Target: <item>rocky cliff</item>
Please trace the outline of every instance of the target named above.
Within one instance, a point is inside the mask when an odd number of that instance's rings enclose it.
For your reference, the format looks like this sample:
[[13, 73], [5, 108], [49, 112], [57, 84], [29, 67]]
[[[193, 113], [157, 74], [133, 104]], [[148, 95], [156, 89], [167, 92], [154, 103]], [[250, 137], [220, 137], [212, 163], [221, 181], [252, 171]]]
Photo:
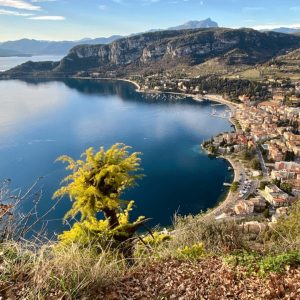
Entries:
[[[58, 65], [54, 65], [50, 71], [54, 74], [74, 75], [81, 71], [87, 71], [98, 72], [104, 75], [113, 72], [119, 75], [124, 75], [140, 73], [146, 70], [166, 70], [182, 64], [190, 66], [200, 64], [211, 58], [219, 58], [223, 60], [228, 64], [255, 64], [264, 62], [279, 54], [285, 53], [286, 50], [294, 49], [300, 46], [300, 38], [296, 36], [272, 32], [260, 32], [249, 29], [242, 29], [238, 30], [219, 28], [212, 29], [203, 29], [175, 31], [162, 31], [142, 34], [118, 40], [108, 45], [81, 45], [73, 48], [66, 57], [62, 59]], [[9, 70], [8, 74], [14, 75], [14, 70]]]

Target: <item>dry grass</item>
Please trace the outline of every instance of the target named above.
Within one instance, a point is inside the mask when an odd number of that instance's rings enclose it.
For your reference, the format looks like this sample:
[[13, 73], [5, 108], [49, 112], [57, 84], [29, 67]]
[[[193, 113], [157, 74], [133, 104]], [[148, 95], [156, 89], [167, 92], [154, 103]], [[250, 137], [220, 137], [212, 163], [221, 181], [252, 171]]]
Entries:
[[47, 244], [38, 249], [33, 249], [31, 244], [6, 243], [1, 245], [1, 288], [0, 293], [6, 298], [13, 294], [16, 298], [23, 299], [25, 298], [44, 299], [46, 296], [55, 299], [62, 297], [65, 299], [75, 299], [84, 292], [86, 295], [95, 293], [95, 289], [100, 289], [109, 284], [124, 273], [126, 266], [125, 260], [120, 259], [116, 253], [106, 250], [97, 253], [91, 248], [82, 249], [75, 245], [64, 249], [55, 250], [55, 244]]

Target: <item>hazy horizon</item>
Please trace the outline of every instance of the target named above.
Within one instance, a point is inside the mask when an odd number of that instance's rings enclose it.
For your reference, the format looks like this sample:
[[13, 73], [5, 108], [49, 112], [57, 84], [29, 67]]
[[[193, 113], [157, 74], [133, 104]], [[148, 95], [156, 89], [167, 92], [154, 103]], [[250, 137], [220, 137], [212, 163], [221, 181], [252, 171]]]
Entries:
[[86, 38], [108, 37], [112, 35], [127, 35], [152, 29], [163, 29], [181, 24], [191, 20], [202, 20], [209, 17], [219, 23], [219, 27], [227, 27], [234, 28], [247, 27], [257, 29], [268, 29], [278, 27], [300, 27], [300, 6], [299, 1], [293, 0], [282, 1], [278, 0], [250, 1], [246, 0], [169, 0], [165, 1], [161, 0], [89, 0], [88, 3], [78, 0], [0, 0], [0, 26], [6, 30], [0, 34], [0, 41], [15, 40], [25, 38], [43, 40], [78, 40]]

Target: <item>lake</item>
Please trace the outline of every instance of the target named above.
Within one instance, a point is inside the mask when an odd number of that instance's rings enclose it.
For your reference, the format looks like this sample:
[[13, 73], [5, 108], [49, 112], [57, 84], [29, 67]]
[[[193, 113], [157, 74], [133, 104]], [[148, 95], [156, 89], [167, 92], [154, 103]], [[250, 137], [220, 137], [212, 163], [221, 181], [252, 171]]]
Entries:
[[0, 57], [0, 72], [8, 70], [19, 65], [28, 61], [36, 61], [34, 62], [43, 61], [60, 61], [63, 57], [63, 55], [59, 56], [60, 55], [43, 55], [41, 56], [21, 57]]
[[[57, 157], [63, 154], [78, 158], [85, 149], [93, 145], [97, 150], [100, 146], [109, 147], [118, 141], [133, 147], [133, 151], [142, 151], [142, 165], [146, 177], [139, 182], [139, 186], [127, 192], [123, 198], [136, 201], [135, 215], [144, 215], [152, 219], [151, 224], [170, 225], [175, 211], [183, 215], [196, 213], [214, 207], [226, 191], [222, 183], [232, 180], [232, 171], [228, 170], [229, 163], [226, 160], [211, 158], [199, 148], [202, 141], [224, 131], [231, 131], [231, 125], [228, 120], [211, 116], [212, 102], [206, 101], [200, 102], [187, 98], [178, 99], [164, 94], [150, 95], [136, 92], [132, 84], [119, 81], [100, 81], [67, 79], [63, 81], [52, 81], [42, 80], [22, 81], [16, 80], [0, 81], [0, 89], [2, 93], [0, 100], [0, 178], [11, 178], [15, 187], [27, 188], [41, 175], [45, 178], [41, 181], [43, 196], [39, 209], [41, 213], [53, 204], [52, 194], [57, 189], [62, 178], [67, 174], [62, 164], [54, 162]], [[51, 232], [62, 230], [61, 219], [70, 206], [70, 201], [66, 198], [50, 216], [49, 228]], [[28, 209], [33, 203], [24, 203], [24, 210]], [[225, 106], [215, 106], [218, 111], [224, 110]]]

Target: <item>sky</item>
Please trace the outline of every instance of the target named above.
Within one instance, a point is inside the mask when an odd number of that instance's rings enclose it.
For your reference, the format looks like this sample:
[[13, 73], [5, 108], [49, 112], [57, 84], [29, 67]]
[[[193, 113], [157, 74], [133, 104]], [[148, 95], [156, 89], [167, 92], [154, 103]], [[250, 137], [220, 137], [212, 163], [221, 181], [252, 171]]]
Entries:
[[258, 29], [265, 29], [279, 27], [300, 27], [300, 0], [167, 0], [0, 0], [0, 41], [13, 40], [24, 38], [29, 38], [45, 40], [77, 40], [85, 38], [107, 37], [113, 35], [125, 35], [155, 29], [162, 29], [184, 23], [190, 20], [201, 20], [209, 17], [218, 22], [219, 26], [232, 28], [247, 27]]

